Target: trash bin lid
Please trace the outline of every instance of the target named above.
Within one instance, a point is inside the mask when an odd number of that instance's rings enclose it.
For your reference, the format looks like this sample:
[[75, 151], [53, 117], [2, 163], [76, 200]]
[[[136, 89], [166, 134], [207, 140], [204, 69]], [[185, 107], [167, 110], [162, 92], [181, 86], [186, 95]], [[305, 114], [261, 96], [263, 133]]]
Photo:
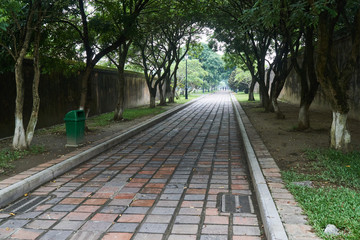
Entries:
[[84, 121], [85, 119], [85, 114], [83, 110], [73, 110], [69, 112], [65, 115], [65, 116], [64, 120], [67, 121]]

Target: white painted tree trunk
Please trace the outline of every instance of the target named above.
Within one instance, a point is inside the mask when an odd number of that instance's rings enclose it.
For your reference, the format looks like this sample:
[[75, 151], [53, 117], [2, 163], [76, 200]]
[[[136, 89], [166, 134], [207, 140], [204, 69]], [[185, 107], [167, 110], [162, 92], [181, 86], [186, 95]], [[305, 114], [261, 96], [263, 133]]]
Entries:
[[330, 136], [331, 138], [331, 147], [335, 149], [342, 150], [347, 150], [349, 145], [351, 141], [351, 137], [349, 132], [347, 129], [347, 113], [345, 113], [333, 112], [333, 119], [332, 123]]
[[24, 131], [23, 121], [22, 117], [16, 116], [15, 117], [15, 128], [13, 140], [13, 147], [16, 149], [26, 149], [27, 147], [25, 135], [25, 129]]

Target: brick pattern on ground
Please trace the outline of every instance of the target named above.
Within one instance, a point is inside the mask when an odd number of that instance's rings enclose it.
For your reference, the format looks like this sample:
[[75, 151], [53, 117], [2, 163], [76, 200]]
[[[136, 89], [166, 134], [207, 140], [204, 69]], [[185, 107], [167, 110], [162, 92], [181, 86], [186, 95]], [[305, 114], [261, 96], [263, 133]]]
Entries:
[[308, 225], [306, 217], [291, 193], [286, 189], [283, 180], [282, 181], [280, 170], [262, 140], [260, 136], [256, 131], [249, 120], [243, 109], [239, 109], [241, 117], [252, 145], [269, 188], [284, 226], [289, 239], [290, 240], [321, 240], [316, 235], [313, 228]]
[[164, 239], [177, 240], [198, 239], [202, 240], [243, 239], [259, 240], [264, 239], [258, 215], [248, 213], [219, 213], [216, 196], [220, 193], [227, 193], [251, 195], [255, 199], [250, 189], [249, 176], [238, 130], [236, 124], [229, 94], [223, 93], [207, 96], [162, 122], [135, 136], [33, 191], [30, 195], [52, 195], [51, 199], [34, 208], [29, 212], [12, 216], [8, 214], [0, 214], [0, 239], [88, 239]]

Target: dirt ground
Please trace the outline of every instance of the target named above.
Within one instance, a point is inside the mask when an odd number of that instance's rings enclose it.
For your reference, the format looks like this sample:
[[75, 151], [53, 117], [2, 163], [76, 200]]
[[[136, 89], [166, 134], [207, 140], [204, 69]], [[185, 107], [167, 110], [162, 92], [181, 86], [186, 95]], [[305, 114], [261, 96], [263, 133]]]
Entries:
[[[263, 140], [269, 151], [277, 163], [281, 170], [286, 170], [290, 168], [299, 166], [301, 167], [305, 164], [304, 151], [307, 149], [325, 148], [329, 147], [330, 139], [330, 130], [332, 118], [332, 114], [330, 110], [326, 112], [312, 109], [310, 107], [310, 121], [311, 129], [302, 132], [296, 130], [298, 114], [298, 106], [291, 104], [280, 102], [280, 108], [285, 115], [285, 119], [277, 119], [275, 113], [265, 113], [262, 107], [258, 107], [259, 103], [246, 102], [241, 104], [253, 125]], [[360, 121], [349, 119], [348, 123], [348, 127], [350, 131], [352, 141], [351, 148], [354, 150], [360, 150]]]
[[[298, 106], [293, 105], [280, 102], [280, 107], [285, 115], [285, 119], [278, 120], [274, 113], [266, 113], [258, 105], [258, 103], [251, 103], [247, 102], [241, 104], [257, 131], [261, 136], [270, 153], [276, 161], [281, 170], [284, 170], [301, 165], [306, 162], [303, 154], [305, 149], [312, 148], [325, 148], [329, 146], [329, 131], [331, 123], [331, 111], [327, 112], [311, 110], [311, 129], [304, 132], [293, 131], [297, 123]], [[66, 134], [36, 134], [32, 144], [45, 146], [46, 152], [39, 155], [28, 156], [15, 162], [15, 169], [12, 170], [10, 175], [5, 175], [0, 173], [0, 181], [17, 173], [24, 171], [37, 165], [64, 155], [74, 150], [74, 148], [66, 148]], [[86, 133], [85, 137], [86, 141], [85, 145], [113, 134], [118, 133], [151, 117], [151, 116], [138, 119], [111, 124], [107, 126], [94, 129], [90, 132]], [[360, 122], [349, 119], [349, 127], [352, 139], [353, 148], [359, 150], [360, 148]], [[0, 149], [11, 145], [11, 139], [0, 140]], [[176, 105], [170, 105], [168, 108], [174, 107]]]

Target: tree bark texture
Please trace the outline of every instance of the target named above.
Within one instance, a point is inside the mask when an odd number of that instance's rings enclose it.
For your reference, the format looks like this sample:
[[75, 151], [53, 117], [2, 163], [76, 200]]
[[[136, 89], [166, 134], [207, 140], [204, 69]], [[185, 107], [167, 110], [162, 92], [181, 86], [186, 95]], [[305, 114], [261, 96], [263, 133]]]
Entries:
[[291, 58], [294, 68], [298, 75], [300, 79], [301, 89], [301, 95], [299, 112], [298, 117], [298, 130], [305, 130], [310, 128], [310, 118], [309, 109], [316, 95], [318, 88], [319, 83], [318, 83], [315, 69], [314, 52], [314, 46], [313, 42], [314, 34], [314, 27], [307, 27], [305, 31], [305, 50], [303, 58], [301, 63], [298, 61], [296, 53], [292, 52], [292, 56]]
[[123, 119], [123, 115], [125, 102], [125, 63], [126, 61], [129, 48], [132, 43], [132, 41], [127, 41], [129, 42], [122, 43], [119, 47], [118, 57], [119, 57], [118, 63], [117, 63], [111, 59], [112, 62], [117, 66], [119, 78], [118, 85], [118, 97], [116, 106], [114, 112], [114, 118], [113, 116], [114, 121], [119, 121]]
[[34, 51], [34, 63], [33, 61], [34, 75], [32, 89], [32, 95], [33, 99], [32, 110], [29, 122], [27, 127], [26, 134], [26, 138], [27, 146], [30, 146], [31, 143], [33, 138], [35, 129], [37, 124], [40, 105], [39, 87], [40, 77], [41, 72], [40, 71], [40, 58], [39, 60], [40, 55], [39, 51], [40, 45], [40, 40], [41, 34], [40, 29], [35, 30]]
[[330, 142], [330, 147], [335, 149], [347, 151], [349, 147], [349, 145], [351, 141], [351, 137], [349, 132], [347, 129], [347, 113], [333, 112], [333, 119], [331, 127]]
[[248, 97], [248, 101], [255, 101], [254, 94], [254, 88], [256, 83], [256, 79], [254, 78], [253, 77], [250, 85]]
[[119, 79], [118, 84], [118, 97], [116, 106], [114, 112], [114, 118], [113, 116], [114, 121], [119, 121], [123, 119], [124, 106], [125, 98], [125, 80], [124, 69], [122, 68], [123, 69], [118, 68]]
[[30, 10], [26, 25], [26, 32], [24, 40], [21, 48], [15, 60], [15, 75], [16, 87], [15, 120], [15, 127], [13, 139], [13, 143], [12, 144], [14, 149], [26, 149], [28, 146], [26, 142], [26, 135], [23, 122], [23, 115], [24, 93], [24, 89], [23, 66], [23, 61], [29, 47], [32, 33], [33, 31], [32, 23], [35, 12], [35, 3]]
[[[318, 28], [318, 56], [316, 69], [318, 80], [323, 90], [331, 104], [333, 113], [333, 122], [330, 134], [331, 142], [330, 146], [336, 149], [340, 149], [347, 150], [351, 139], [350, 134], [346, 129], [346, 125], [347, 115], [349, 111], [348, 95], [347, 92], [349, 88], [349, 82], [354, 71], [354, 67], [359, 56], [360, 46], [360, 9], [358, 9], [356, 15], [353, 25], [352, 34], [352, 42], [350, 50], [343, 49], [348, 52], [346, 55], [347, 57], [343, 64], [339, 66], [336, 60], [338, 56], [335, 54], [334, 49], [333, 36], [338, 17], [333, 17], [329, 12], [325, 11], [320, 14]], [[338, 7], [342, 7], [342, 1], [337, 0]]]

